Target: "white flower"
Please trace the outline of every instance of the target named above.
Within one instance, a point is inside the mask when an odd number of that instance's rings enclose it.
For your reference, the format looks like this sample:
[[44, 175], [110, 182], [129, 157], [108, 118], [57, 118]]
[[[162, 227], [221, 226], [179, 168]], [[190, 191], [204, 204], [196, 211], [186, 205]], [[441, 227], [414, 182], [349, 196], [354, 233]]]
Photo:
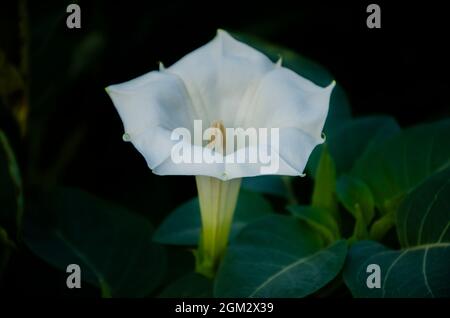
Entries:
[[[194, 121], [201, 120], [221, 132], [229, 128], [276, 129], [278, 133], [276, 143], [258, 140], [256, 147], [269, 146], [268, 153], [279, 158], [277, 175], [301, 175], [312, 151], [316, 145], [323, 142], [321, 135], [328, 111], [329, 101], [334, 82], [325, 89], [281, 66], [281, 61], [274, 63], [258, 51], [234, 39], [226, 32], [219, 30], [217, 35], [212, 41], [184, 57], [169, 68], [160, 67], [160, 71], [153, 71], [125, 83], [109, 86], [107, 90], [123, 122], [125, 131], [124, 140], [131, 142], [145, 158], [150, 169], [158, 175], [195, 175], [198, 189], [202, 223], [202, 231], [198, 249], [196, 253], [197, 271], [208, 276], [213, 276], [226, 247], [241, 182], [241, 178], [263, 174], [262, 163], [217, 162], [208, 163], [176, 162], [172, 159], [172, 151], [179, 142], [171, 139], [172, 133], [179, 128], [194, 129]], [[208, 143], [191, 145], [194, 151], [212, 151], [209, 146], [216, 144], [225, 146], [226, 140], [220, 141], [211, 137]], [[214, 151], [215, 155], [226, 157], [254, 148], [255, 144], [224, 151]]]
[[293, 176], [302, 174], [310, 154], [316, 145], [323, 142], [321, 135], [327, 114], [330, 96], [334, 84], [324, 88], [320, 87], [277, 63], [273, 63], [264, 55], [247, 45], [236, 40], [224, 31], [219, 30], [217, 36], [209, 43], [187, 55], [169, 68], [153, 71], [125, 83], [109, 86], [107, 90], [122, 119], [126, 133], [124, 138], [132, 142], [143, 156], [154, 173], [160, 175], [199, 175], [215, 177], [222, 180], [261, 175], [261, 164], [223, 163], [196, 164], [192, 163], [174, 163], [171, 159], [171, 151], [177, 141], [171, 139], [172, 130], [182, 127], [192, 130], [194, 121], [199, 119], [208, 125], [218, 121], [222, 122], [225, 128], [279, 128], [279, 144], [274, 146], [269, 152], [279, 155], [279, 168], [276, 174]]

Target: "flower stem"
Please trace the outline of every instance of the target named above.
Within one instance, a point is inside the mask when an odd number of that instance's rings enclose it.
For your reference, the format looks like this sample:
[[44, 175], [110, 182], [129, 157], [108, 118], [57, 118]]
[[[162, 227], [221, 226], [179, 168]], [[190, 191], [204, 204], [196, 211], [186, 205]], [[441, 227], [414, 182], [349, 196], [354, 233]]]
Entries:
[[214, 277], [217, 268], [227, 246], [234, 212], [236, 205], [240, 187], [241, 179], [236, 179], [225, 181], [216, 178], [204, 176], [196, 176], [196, 180], [199, 197], [202, 227], [198, 250], [196, 252], [196, 271], [210, 278]]

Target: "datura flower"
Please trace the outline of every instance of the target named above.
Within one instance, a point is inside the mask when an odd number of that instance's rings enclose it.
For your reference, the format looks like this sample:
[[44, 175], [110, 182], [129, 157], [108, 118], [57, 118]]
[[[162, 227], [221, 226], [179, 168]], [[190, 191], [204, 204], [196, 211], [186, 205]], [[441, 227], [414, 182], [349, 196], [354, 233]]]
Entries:
[[258, 51], [232, 37], [224, 31], [219, 30], [216, 37], [210, 42], [187, 55], [167, 69], [161, 63], [159, 71], [153, 71], [127, 82], [107, 87], [108, 92], [123, 122], [125, 132], [122, 139], [131, 142], [144, 157], [150, 169], [157, 175], [195, 175], [199, 195], [202, 229], [197, 256], [197, 271], [212, 277], [225, 250], [242, 178], [268, 174], [297, 176], [302, 174], [311, 153], [315, 146], [323, 142], [322, 131], [328, 111], [330, 96], [335, 82], [324, 89], [281, 65], [281, 60], [275, 63]]

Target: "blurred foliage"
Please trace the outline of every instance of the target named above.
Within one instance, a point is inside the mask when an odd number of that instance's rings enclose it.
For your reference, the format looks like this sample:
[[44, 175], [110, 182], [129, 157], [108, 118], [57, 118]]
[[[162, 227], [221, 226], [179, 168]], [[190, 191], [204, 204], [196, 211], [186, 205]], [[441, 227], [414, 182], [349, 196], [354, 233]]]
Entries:
[[103, 297], [141, 297], [149, 295], [159, 284], [164, 275], [166, 260], [164, 248], [151, 242], [152, 228], [149, 222], [142, 217], [136, 215], [125, 209], [94, 197], [80, 190], [65, 188], [56, 190], [49, 194], [41, 194], [29, 211], [24, 228], [24, 238], [27, 245], [38, 255], [56, 267], [65, 270], [68, 264], [78, 264], [82, 269], [82, 277], [90, 283], [99, 286]]
[[0, 193], [0, 223], [15, 237], [17, 237], [22, 221], [24, 202], [22, 185], [22, 181], [17, 161], [5, 134], [0, 129], [0, 177], [2, 190]]
[[[13, 4], [3, 3], [0, 8], [3, 16], [4, 14], [10, 18], [2, 19], [2, 27], [8, 30], [13, 30], [17, 32], [11, 32], [10, 36], [16, 36], [15, 41], [1, 42], [0, 49], [0, 98], [4, 107], [6, 107], [14, 118], [22, 136], [26, 133], [29, 108], [29, 92], [28, 88], [29, 72], [29, 34], [27, 8], [25, 0], [21, 0]], [[15, 44], [13, 47], [4, 45], [11, 42]], [[17, 19], [11, 20], [10, 16]]]
[[12, 252], [16, 246], [14, 242], [18, 240], [23, 217], [24, 201], [22, 185], [22, 181], [16, 159], [8, 140], [5, 134], [0, 129], [0, 279], [4, 268], [8, 263]]

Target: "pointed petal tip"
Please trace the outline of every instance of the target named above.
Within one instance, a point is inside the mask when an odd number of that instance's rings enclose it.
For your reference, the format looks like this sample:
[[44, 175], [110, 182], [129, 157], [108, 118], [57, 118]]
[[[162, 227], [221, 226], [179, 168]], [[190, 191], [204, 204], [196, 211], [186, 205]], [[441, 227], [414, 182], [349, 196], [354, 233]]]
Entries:
[[110, 96], [115, 95], [113, 94], [117, 93], [117, 84], [112, 84], [114, 85], [110, 85], [104, 88], [106, 93]]
[[228, 32], [223, 29], [219, 28], [218, 28], [216, 32], [217, 35], [220, 36], [224, 35], [228, 35]]
[[336, 81], [334, 80], [325, 88], [328, 89], [332, 90], [336, 85]]
[[161, 72], [165, 71], [166, 68], [165, 67], [163, 63], [164, 62], [159, 61], [158, 63], [159, 71]]
[[279, 57], [276, 63], [277, 68], [278, 67], [282, 67], [283, 58], [280, 54]]
[[229, 34], [230, 33], [223, 29], [218, 28], [216, 33], [216, 37], [220, 39], [220, 41], [226, 41], [228, 39], [236, 40], [233, 36]]

